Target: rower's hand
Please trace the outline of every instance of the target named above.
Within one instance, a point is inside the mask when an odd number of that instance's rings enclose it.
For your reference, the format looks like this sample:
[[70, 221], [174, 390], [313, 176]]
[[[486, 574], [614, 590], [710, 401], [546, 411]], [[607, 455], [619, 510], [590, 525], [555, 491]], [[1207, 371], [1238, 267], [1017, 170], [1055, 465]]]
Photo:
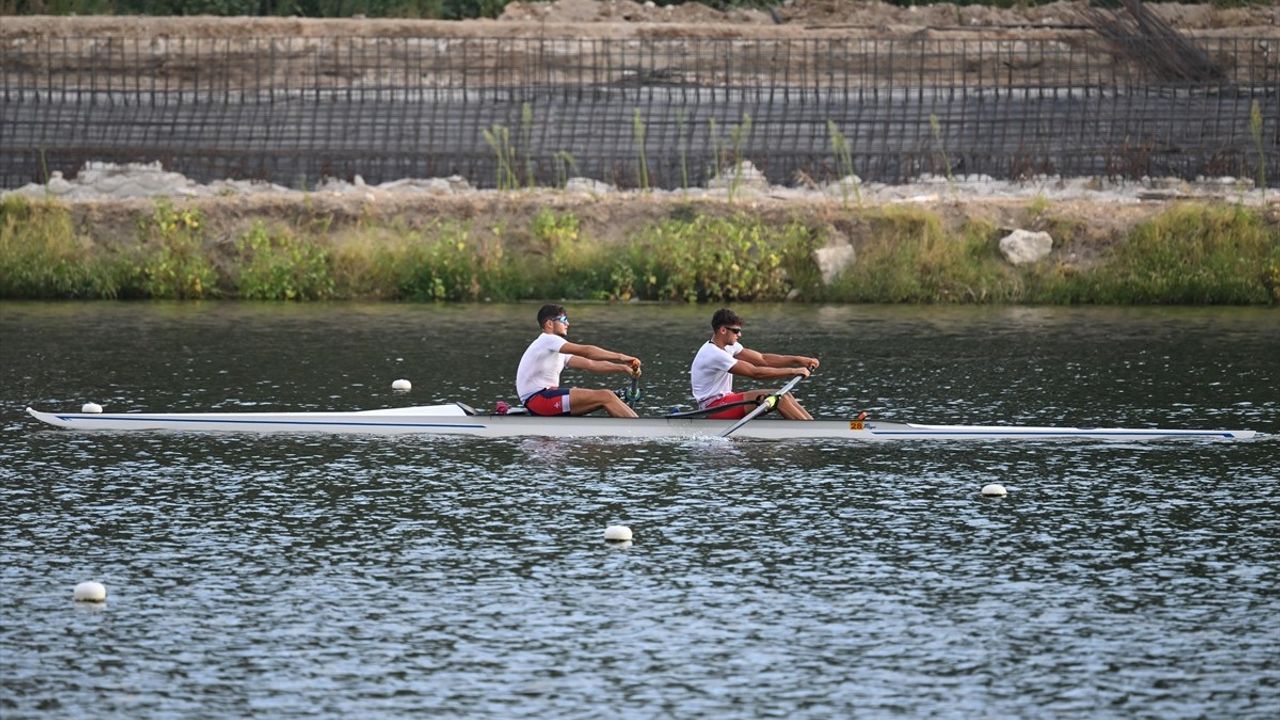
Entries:
[[811, 373], [810, 369], [806, 367], [802, 367], [800, 368], [794, 368], [792, 374], [800, 376], [806, 378], [810, 377]]
[[811, 371], [817, 370], [821, 362], [816, 358], [808, 357], [801, 357], [799, 364]]
[[638, 358], [632, 357], [628, 357], [624, 359], [624, 363], [629, 367], [629, 371], [632, 376], [638, 378], [641, 374], [641, 362]]

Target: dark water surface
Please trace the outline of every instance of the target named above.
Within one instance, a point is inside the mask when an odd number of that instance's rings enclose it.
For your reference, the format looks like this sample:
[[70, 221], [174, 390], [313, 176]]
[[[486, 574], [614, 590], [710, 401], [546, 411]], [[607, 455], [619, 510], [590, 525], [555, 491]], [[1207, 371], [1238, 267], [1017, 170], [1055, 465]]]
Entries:
[[[895, 443], [537, 440], [77, 433], [40, 428], [21, 408], [74, 409], [91, 399], [111, 410], [361, 409], [462, 400], [483, 408], [510, 397], [516, 361], [533, 334], [535, 306], [0, 304], [0, 714], [7, 718], [88, 714], [103, 717], [694, 717], [1276, 717], [1280, 704], [1280, 331], [1275, 310], [844, 307], [746, 306], [748, 347], [819, 355], [824, 366], [798, 393], [818, 417], [867, 411], [883, 419], [941, 422], [1251, 428], [1270, 435], [1243, 443]], [[687, 368], [714, 307], [571, 307], [573, 337], [642, 356], [649, 412], [687, 401]], [[108, 585], [104, 606], [76, 605], [70, 588], [89, 578]], [[618, 522], [636, 531], [631, 547], [604, 544], [601, 531]], [[977, 490], [992, 481], [1010, 488], [1005, 499], [983, 500]], [[415, 382], [407, 397], [388, 389], [401, 376]]]

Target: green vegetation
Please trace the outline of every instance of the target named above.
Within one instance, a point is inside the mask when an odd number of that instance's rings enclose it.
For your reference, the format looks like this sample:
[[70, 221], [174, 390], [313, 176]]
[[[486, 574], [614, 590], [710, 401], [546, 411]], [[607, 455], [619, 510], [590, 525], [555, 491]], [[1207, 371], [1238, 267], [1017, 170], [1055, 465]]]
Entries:
[[501, 124], [494, 124], [490, 129], [482, 130], [483, 138], [494, 152], [496, 160], [496, 172], [495, 185], [500, 190], [514, 190], [519, 188], [519, 179], [515, 169], [516, 165], [516, 152], [510, 141], [510, 130]]
[[832, 146], [832, 151], [837, 169], [838, 181], [843, 203], [847, 211], [849, 204], [849, 190], [851, 186], [860, 206], [862, 202], [860, 184], [851, 179], [855, 174], [851, 147], [846, 137], [839, 129], [834, 121], [828, 120], [828, 131]]
[[[505, 125], [495, 123], [488, 129], [482, 129], [482, 136], [495, 155], [495, 185], [500, 190], [516, 190], [521, 188], [521, 179], [518, 167], [519, 154], [511, 139], [511, 132]], [[529, 189], [536, 186], [536, 180], [532, 149], [532, 129], [534, 117], [530, 103], [522, 103], [521, 110], [520, 140], [524, 158], [524, 181]], [[572, 164], [572, 156], [561, 150], [555, 157], [556, 172], [559, 173], [564, 154]]]
[[329, 261], [329, 250], [325, 245], [302, 240], [289, 230], [272, 232], [259, 221], [236, 242], [240, 263], [236, 283], [240, 296], [247, 299], [280, 300], [326, 299], [333, 296], [335, 288]]
[[247, 229], [211, 231], [200, 212], [160, 202], [138, 222], [131, 242], [101, 243], [62, 204], [8, 197], [0, 205], [0, 298], [231, 298], [277, 300], [356, 298], [419, 301], [506, 301], [553, 298], [613, 301], [716, 302], [774, 301], [791, 298], [824, 302], [1190, 304], [1280, 304], [1280, 224], [1263, 210], [1228, 203], [1176, 205], [1120, 237], [1087, 239], [1088, 222], [1055, 216], [1053, 205], [1041, 197], [1028, 203], [1027, 222], [1055, 236], [1055, 252], [1036, 265], [1013, 267], [998, 252], [1001, 230], [987, 221], [969, 220], [950, 227], [933, 212], [912, 205], [845, 209], [835, 221], [856, 246], [856, 262], [824, 286], [813, 252], [826, 243], [830, 217], [820, 213], [774, 220], [720, 205], [725, 217], [687, 204], [608, 243], [592, 235], [591, 226], [573, 212], [542, 209], [528, 219], [494, 225], [448, 220], [411, 228], [403, 219], [376, 222], [361, 218], [335, 229], [330, 218], [308, 207], [294, 222], [252, 222]]
[[1094, 275], [1088, 288], [1090, 301], [1104, 303], [1252, 304], [1280, 301], [1280, 230], [1266, 224], [1260, 214], [1238, 206], [1208, 208], [1203, 206], [1185, 205], [1171, 210], [1137, 228], [1124, 243], [1114, 248], [1111, 262]]
[[732, 173], [728, 178], [727, 199], [732, 202], [743, 181], [743, 168], [742, 164], [745, 159], [743, 149], [752, 132], [752, 116], [748, 113], [743, 113], [740, 124], [730, 126], [728, 131], [729, 143], [727, 147], [722, 144], [718, 132], [718, 127], [714, 118], [708, 118], [709, 133], [712, 139], [714, 164], [710, 169], [712, 177], [722, 176], [726, 168], [730, 168]]
[[125, 285], [145, 297], [192, 299], [218, 295], [218, 276], [205, 248], [202, 218], [198, 212], [190, 210], [176, 210], [166, 203], [159, 203], [151, 217], [139, 223], [143, 243], [132, 267], [131, 277], [126, 279]]
[[1266, 170], [1266, 159], [1263, 136], [1263, 119], [1259, 103], [1256, 99], [1252, 101], [1249, 126], [1251, 135], [1253, 139], [1256, 159], [1255, 185], [1260, 191], [1265, 193], [1267, 187]]
[[643, 120], [639, 109], [635, 109], [633, 117], [633, 140], [638, 156], [638, 166], [637, 187], [646, 191], [650, 189], [650, 182], [648, 165], [645, 150], [645, 138], [646, 126]]
[[[1002, 260], [996, 244], [1003, 233], [987, 223], [970, 221], [948, 234], [937, 216], [917, 208], [886, 207], [861, 214], [871, 230], [855, 264], [828, 288], [825, 299], [850, 302], [956, 302], [1058, 304], [1280, 304], [1280, 227], [1267, 224], [1262, 213], [1239, 206], [1179, 205], [1134, 228], [1127, 237], [1101, 250], [1089, 265], [1070, 264], [1052, 257], [1034, 266], [1015, 268]], [[1060, 245], [1072, 246], [1072, 223], [1046, 221]], [[1032, 202], [1037, 215], [1050, 212], [1041, 202]]]
[[118, 270], [112, 262], [93, 252], [93, 246], [89, 239], [76, 232], [65, 209], [55, 203], [43, 201], [29, 203], [16, 197], [9, 197], [0, 202], [0, 297], [19, 298], [42, 298], [116, 297], [119, 287]]
[[915, 303], [953, 302], [986, 303], [1039, 302], [1039, 298], [1027, 293], [1024, 271], [1013, 268], [1003, 261], [997, 249], [999, 231], [990, 224], [970, 221], [953, 234], [945, 232], [938, 217], [919, 208], [891, 206], [862, 213], [870, 229], [868, 241], [862, 246], [857, 263], [836, 281], [829, 290], [828, 297], [845, 301]]

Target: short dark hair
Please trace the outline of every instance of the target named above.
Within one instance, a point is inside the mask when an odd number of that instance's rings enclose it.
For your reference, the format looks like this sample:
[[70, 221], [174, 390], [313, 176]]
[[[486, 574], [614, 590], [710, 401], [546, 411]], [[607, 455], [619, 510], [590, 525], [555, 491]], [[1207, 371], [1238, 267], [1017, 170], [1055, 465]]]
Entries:
[[727, 308], [721, 308], [715, 312], [712, 318], [711, 323], [713, 331], [721, 327], [732, 325], [740, 325], [744, 322], [741, 317], [731, 310]]
[[566, 314], [565, 309], [562, 305], [556, 304], [545, 304], [538, 311], [537, 319], [539, 328], [543, 327], [547, 321], [556, 317]]

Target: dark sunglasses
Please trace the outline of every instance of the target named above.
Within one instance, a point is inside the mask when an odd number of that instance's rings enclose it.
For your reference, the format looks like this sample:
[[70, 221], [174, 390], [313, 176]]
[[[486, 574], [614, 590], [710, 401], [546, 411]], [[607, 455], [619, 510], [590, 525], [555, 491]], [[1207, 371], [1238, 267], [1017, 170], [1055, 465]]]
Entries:
[[561, 315], [553, 318], [554, 321], [559, 322], [563, 324], [570, 324], [569, 319], [566, 315]]
[[732, 333], [740, 335], [742, 332], [742, 327], [725, 327], [725, 329]]

